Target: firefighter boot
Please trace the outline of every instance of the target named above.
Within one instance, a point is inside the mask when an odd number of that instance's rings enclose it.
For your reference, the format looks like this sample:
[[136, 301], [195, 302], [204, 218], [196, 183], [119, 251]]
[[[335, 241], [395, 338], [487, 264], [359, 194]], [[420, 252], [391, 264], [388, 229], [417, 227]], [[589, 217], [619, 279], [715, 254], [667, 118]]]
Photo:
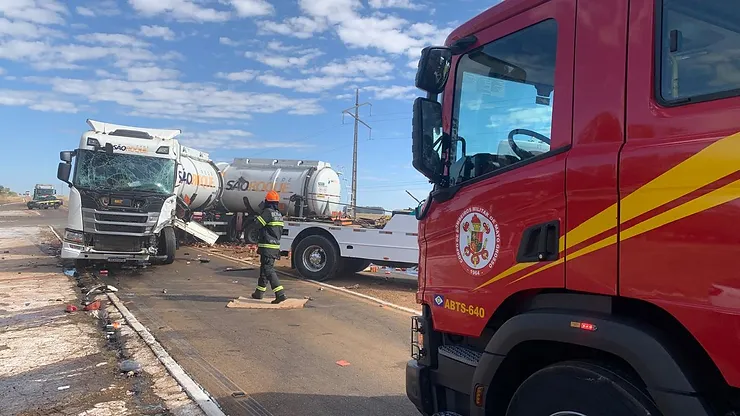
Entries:
[[251, 296], [253, 299], [257, 299], [258, 300], [262, 299], [266, 290], [266, 287], [262, 287], [258, 286], [257, 287], [254, 292]]
[[287, 296], [286, 296], [282, 287], [280, 285], [279, 290], [275, 291], [275, 299], [270, 303], [274, 304], [278, 304], [286, 300], [287, 300]]

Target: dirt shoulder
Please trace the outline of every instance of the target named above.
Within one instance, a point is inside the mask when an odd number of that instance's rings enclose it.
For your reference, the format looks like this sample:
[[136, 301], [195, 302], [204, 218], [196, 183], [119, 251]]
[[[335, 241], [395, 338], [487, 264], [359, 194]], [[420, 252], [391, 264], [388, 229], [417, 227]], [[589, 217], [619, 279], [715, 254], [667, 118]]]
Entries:
[[[63, 274], [57, 257], [58, 243], [47, 227], [33, 226], [29, 227], [1, 227], [0, 232], [0, 395], [3, 414], [32, 415], [123, 415], [161, 414], [200, 415], [200, 411], [175, 384], [164, 385], [160, 380], [167, 380], [167, 375], [158, 370], [157, 361], [153, 354], [137, 344], [120, 320], [116, 321], [120, 329], [108, 340], [100, 325], [113, 313], [104, 306], [99, 310], [84, 312], [80, 292], [86, 289], [78, 287], [74, 278]], [[126, 360], [136, 368], [129, 372], [121, 371]], [[73, 305], [80, 310], [70, 313], [65, 312], [67, 305]]]

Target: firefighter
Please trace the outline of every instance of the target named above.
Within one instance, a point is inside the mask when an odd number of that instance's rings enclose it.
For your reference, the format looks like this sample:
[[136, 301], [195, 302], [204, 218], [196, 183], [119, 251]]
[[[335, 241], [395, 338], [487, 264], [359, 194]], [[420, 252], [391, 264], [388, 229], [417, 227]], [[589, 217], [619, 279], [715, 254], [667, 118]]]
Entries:
[[276, 260], [280, 258], [280, 240], [284, 224], [282, 215], [278, 209], [279, 195], [275, 190], [271, 190], [267, 193], [263, 204], [264, 208], [261, 214], [257, 216], [255, 222], [259, 228], [258, 253], [260, 256], [260, 275], [256, 289], [252, 296], [255, 299], [262, 299], [267, 289], [267, 281], [269, 280], [270, 285], [275, 295], [275, 299], [271, 303], [277, 304], [287, 299], [274, 267]]

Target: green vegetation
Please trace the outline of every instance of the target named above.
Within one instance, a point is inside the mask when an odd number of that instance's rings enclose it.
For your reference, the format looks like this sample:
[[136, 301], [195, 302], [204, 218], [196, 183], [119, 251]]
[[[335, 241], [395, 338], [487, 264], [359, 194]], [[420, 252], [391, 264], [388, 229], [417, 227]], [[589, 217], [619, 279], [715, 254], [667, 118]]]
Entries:
[[18, 195], [17, 193], [12, 191], [11, 189], [0, 185], [0, 196], [10, 197], [14, 197]]

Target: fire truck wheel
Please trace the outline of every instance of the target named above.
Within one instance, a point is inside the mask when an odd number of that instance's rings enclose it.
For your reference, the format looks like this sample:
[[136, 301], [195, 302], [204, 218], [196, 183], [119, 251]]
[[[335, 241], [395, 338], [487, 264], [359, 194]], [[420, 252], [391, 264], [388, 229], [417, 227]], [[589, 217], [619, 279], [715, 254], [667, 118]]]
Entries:
[[646, 393], [625, 377], [597, 363], [570, 361], [555, 364], [544, 368], [534, 373], [519, 386], [509, 404], [506, 416], [528, 416], [532, 415], [561, 416], [600, 416], [604, 415], [617, 416], [660, 415], [655, 405]]
[[305, 278], [320, 281], [324, 281], [334, 277], [339, 267], [340, 260], [337, 248], [326, 237], [319, 235], [312, 235], [303, 239], [298, 243], [294, 252], [295, 265], [301, 275]]
[[176, 238], [174, 229], [171, 227], [165, 227], [162, 231], [160, 246], [160, 251], [163, 251], [166, 256], [166, 260], [163, 260], [163, 264], [171, 264], [174, 262], [176, 249]]

